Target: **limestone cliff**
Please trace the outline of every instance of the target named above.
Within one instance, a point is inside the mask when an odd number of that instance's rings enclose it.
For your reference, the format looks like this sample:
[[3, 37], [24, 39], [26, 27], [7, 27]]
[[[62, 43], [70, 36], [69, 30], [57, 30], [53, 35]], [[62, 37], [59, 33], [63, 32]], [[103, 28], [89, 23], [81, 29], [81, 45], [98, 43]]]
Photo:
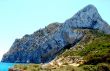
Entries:
[[97, 10], [93, 5], [88, 5], [83, 9], [81, 10], [77, 13], [71, 18], [67, 20], [63, 23], [55, 23], [51, 24], [43, 29], [41, 29], [37, 31], [30, 35], [26, 35], [22, 37], [24, 38], [18, 39], [15, 40], [15, 41], [8, 52], [5, 54], [4, 55], [2, 59], [2, 62], [15, 62], [24, 63], [28, 62], [33, 63], [44, 63], [50, 61], [54, 58], [55, 58], [58, 53], [63, 50], [72, 46], [73, 46], [81, 40], [85, 35], [85, 33], [81, 31], [76, 30], [79, 29], [94, 29], [104, 32], [106, 34], [110, 34], [110, 26], [102, 19]]

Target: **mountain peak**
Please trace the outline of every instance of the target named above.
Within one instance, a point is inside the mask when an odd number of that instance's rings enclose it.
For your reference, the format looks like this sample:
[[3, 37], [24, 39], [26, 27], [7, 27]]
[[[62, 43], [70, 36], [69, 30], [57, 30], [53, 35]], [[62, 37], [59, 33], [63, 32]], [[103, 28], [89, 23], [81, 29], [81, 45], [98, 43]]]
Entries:
[[94, 5], [90, 4], [88, 5], [84, 8], [83, 7], [83, 11], [87, 11], [92, 10], [97, 11], [96, 7]]
[[104, 33], [109, 34], [110, 34], [110, 31], [108, 31], [110, 28], [110, 26], [102, 19], [97, 10], [96, 7], [90, 4], [91, 5], [88, 5], [75, 14], [74, 16], [69, 19], [65, 21], [65, 26], [67, 26], [73, 28], [77, 28], [90, 29], [97, 29], [104, 32]]
[[[75, 15], [73, 15], [74, 16], [67, 20], [66, 23], [68, 20], [71, 20], [74, 21], [74, 19], [77, 19], [82, 21], [86, 21], [84, 19], [87, 19], [89, 22], [91, 18], [91, 20], [97, 20], [98, 18], [101, 18], [101, 16], [99, 14], [96, 7], [93, 5], [90, 4], [90, 5], [88, 5], [76, 13]], [[88, 18], [88, 19], [87, 18]]]

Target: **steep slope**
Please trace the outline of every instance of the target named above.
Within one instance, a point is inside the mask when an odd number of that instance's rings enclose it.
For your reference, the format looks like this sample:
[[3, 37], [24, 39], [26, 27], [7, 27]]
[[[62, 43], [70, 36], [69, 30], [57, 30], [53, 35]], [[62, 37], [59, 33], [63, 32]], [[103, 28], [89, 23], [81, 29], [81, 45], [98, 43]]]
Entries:
[[84, 32], [85, 34], [85, 35], [81, 41], [77, 43], [74, 47], [72, 47], [69, 49], [67, 49], [61, 53], [59, 53], [55, 59], [48, 63], [42, 64], [28, 64], [22, 65], [20, 64], [16, 65], [12, 68], [10, 69], [14, 70], [15, 68], [15, 70], [19, 69], [27, 71], [110, 71], [110, 35], [108, 35], [96, 30], [85, 29], [81, 30], [83, 29], [77, 29], [77, 31]]
[[88, 5], [83, 9], [81, 10], [77, 13], [71, 18], [65, 21], [64, 23], [60, 24], [53, 24], [32, 34], [30, 35], [26, 35], [22, 38], [20, 39], [16, 39], [15, 41], [8, 52], [3, 56], [2, 61], [3, 62], [14, 62], [27, 63], [25, 62], [34, 63], [44, 63], [50, 61], [54, 58], [55, 58], [58, 53], [63, 50], [66, 49], [70, 48], [70, 47], [75, 45], [77, 43], [84, 37], [85, 33], [81, 31], [77, 31], [76, 29], [96, 29], [103, 32], [107, 34], [110, 34], [110, 26], [104, 21], [103, 21], [98, 12], [96, 8], [92, 5]]

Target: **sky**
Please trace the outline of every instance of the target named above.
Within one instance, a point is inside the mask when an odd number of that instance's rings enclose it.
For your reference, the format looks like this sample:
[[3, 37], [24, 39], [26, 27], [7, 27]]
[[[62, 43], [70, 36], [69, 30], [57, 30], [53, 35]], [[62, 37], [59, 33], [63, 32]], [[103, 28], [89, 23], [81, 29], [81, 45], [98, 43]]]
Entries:
[[78, 11], [84, 7], [89, 4], [93, 4], [98, 9], [99, 13], [104, 20], [108, 23], [110, 24], [110, 0], [0, 0], [0, 61], [1, 59], [3, 54], [7, 52], [13, 43], [16, 38], [20, 38], [24, 35], [27, 34], [31, 34], [35, 31], [46, 26], [51, 23], [55, 22], [59, 22], [62, 23], [67, 19], [71, 17]]

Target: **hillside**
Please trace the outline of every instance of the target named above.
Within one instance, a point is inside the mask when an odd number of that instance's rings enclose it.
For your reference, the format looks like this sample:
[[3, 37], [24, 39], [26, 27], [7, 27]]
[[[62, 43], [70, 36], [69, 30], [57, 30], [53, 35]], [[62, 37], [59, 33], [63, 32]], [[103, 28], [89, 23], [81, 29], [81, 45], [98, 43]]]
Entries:
[[69, 49], [65, 49], [61, 52], [58, 55], [55, 59], [48, 63], [42, 64], [33, 64], [19, 65], [15, 65], [13, 69], [18, 70], [16, 69], [20, 70], [18, 69], [29, 71], [110, 71], [110, 35], [105, 34], [100, 31], [87, 29], [81, 30], [83, 29], [78, 29], [76, 30], [84, 33], [85, 33], [85, 35], [80, 42], [79, 42], [74, 46]]

